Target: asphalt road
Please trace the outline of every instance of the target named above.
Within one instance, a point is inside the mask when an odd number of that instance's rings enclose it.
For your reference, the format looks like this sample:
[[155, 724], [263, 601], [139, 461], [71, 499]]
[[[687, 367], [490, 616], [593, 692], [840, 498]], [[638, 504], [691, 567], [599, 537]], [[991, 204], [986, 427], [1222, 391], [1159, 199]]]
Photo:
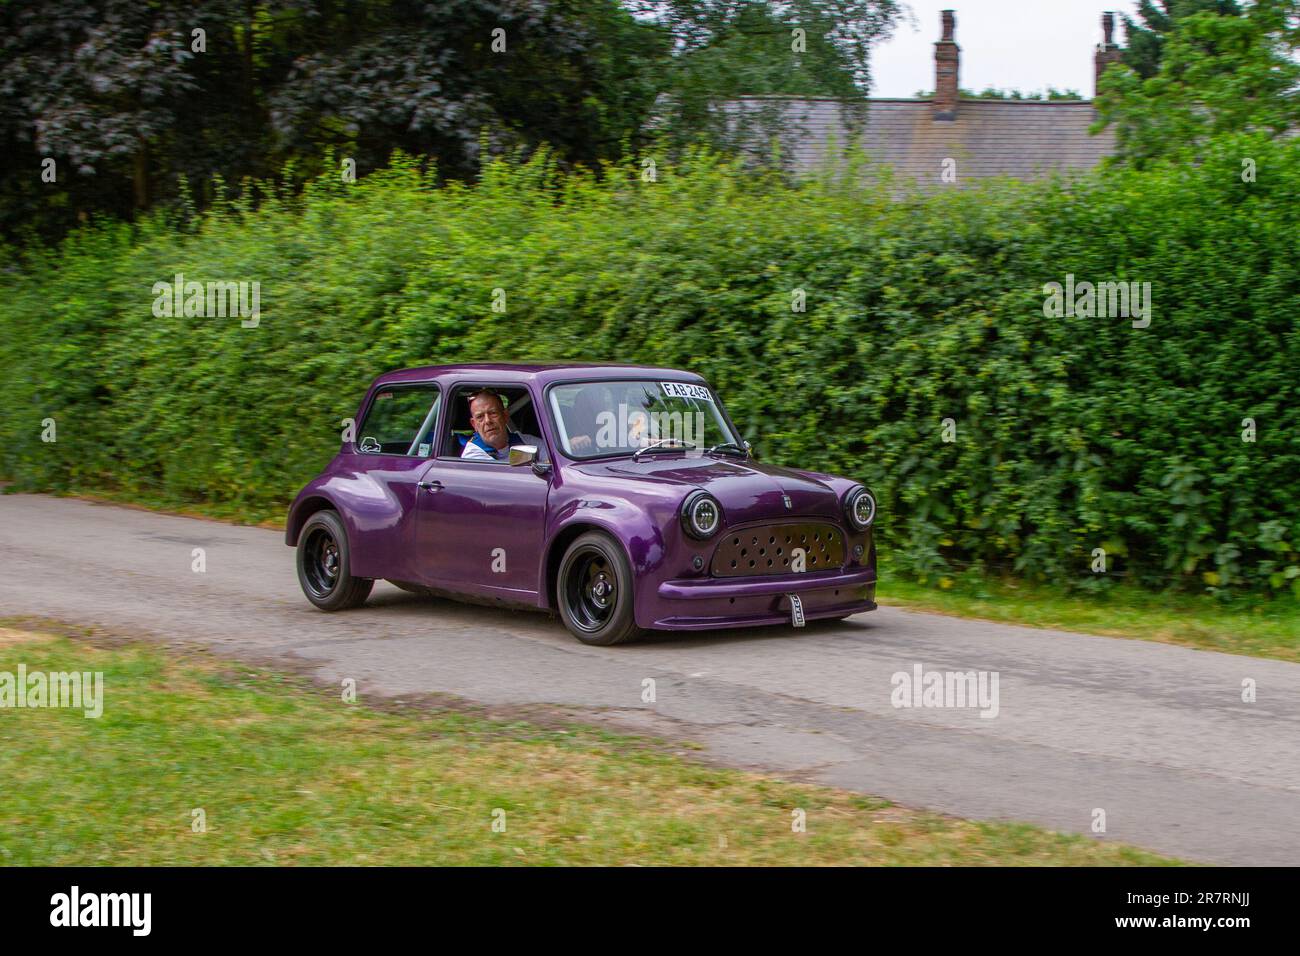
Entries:
[[[200, 643], [220, 653], [309, 667], [324, 682], [355, 678], [360, 698], [440, 692], [497, 708], [549, 705], [592, 723], [702, 743], [706, 759], [883, 796], [900, 803], [974, 818], [1018, 820], [1089, 835], [1100, 809], [1105, 813], [1105, 836], [1194, 861], [1248, 865], [1300, 863], [1300, 665], [1143, 642], [1015, 627], [884, 608], [840, 623], [662, 637], [618, 648], [586, 648], [550, 618], [416, 597], [379, 583], [366, 608], [329, 616], [313, 609], [300, 594], [290, 551], [279, 533], [46, 496], [2, 495], [0, 499], [0, 616], [39, 616], [149, 637]], [[997, 673], [997, 716], [982, 717], [979, 707], [895, 707], [896, 673], [910, 674], [922, 670]], [[193, 548], [205, 549], [206, 571], [192, 571]], [[1255, 681], [1256, 702], [1241, 700], [1245, 679]], [[655, 701], [643, 702], [644, 679], [654, 679]]]

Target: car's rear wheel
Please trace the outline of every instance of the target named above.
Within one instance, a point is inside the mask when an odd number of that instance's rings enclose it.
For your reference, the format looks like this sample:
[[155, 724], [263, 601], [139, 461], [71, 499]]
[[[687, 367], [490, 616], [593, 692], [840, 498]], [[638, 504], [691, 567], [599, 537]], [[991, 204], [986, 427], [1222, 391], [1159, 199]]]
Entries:
[[357, 607], [364, 603], [374, 584], [373, 579], [353, 577], [351, 573], [350, 552], [345, 528], [339, 515], [330, 509], [315, 513], [309, 518], [299, 534], [297, 553], [297, 570], [300, 584], [309, 601], [322, 610], [335, 611]]
[[571, 543], [562, 560], [557, 574], [557, 603], [560, 616], [572, 634], [585, 644], [607, 646], [631, 641], [643, 632], [635, 623], [634, 612], [633, 577], [629, 562], [621, 546], [607, 533], [593, 531], [584, 533]]

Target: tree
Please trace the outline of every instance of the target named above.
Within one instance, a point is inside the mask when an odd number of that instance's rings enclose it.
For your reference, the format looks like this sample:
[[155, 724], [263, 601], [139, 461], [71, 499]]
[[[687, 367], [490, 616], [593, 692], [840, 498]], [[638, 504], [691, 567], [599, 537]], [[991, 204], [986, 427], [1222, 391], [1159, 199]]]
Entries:
[[[596, 166], [660, 139], [675, 147], [703, 139], [717, 146], [751, 146], [758, 142], [723, 104], [751, 94], [827, 95], [861, 101], [869, 87], [869, 44], [887, 34], [899, 12], [894, 0], [263, 0], [8, 0], [0, 12], [0, 237], [31, 232], [53, 239], [97, 212], [127, 218], [189, 192], [199, 207], [210, 201], [218, 182], [235, 191], [271, 181], [291, 187], [318, 172], [327, 153], [351, 158], [359, 175], [384, 166], [395, 149], [430, 160], [444, 177], [468, 179], [477, 174], [483, 142], [493, 151], [550, 147], [559, 164]], [[57, 169], [49, 182], [47, 158]]]
[[[76, 207], [124, 213], [149, 204], [151, 159], [175, 144], [187, 96], [197, 87], [189, 68], [192, 59], [190, 25], [195, 22], [182, 2], [145, 4], [53, 2], [39, 5], [6, 4], [0, 10], [0, 137], [6, 145], [5, 180], [19, 207], [28, 207], [43, 194], [65, 200], [69, 189]], [[52, 180], [40, 178], [47, 169]]]
[[1236, 13], [1206, 10], [1172, 18], [1161, 42], [1158, 69], [1147, 79], [1126, 65], [1106, 71], [1097, 100], [1101, 126], [1113, 124], [1117, 133], [1120, 160], [1140, 166], [1157, 157], [1176, 156], [1194, 159], [1209, 137], [1246, 132], [1278, 137], [1300, 127], [1300, 61], [1296, 57], [1300, 36], [1300, 0], [1256, 0]]
[[666, 38], [650, 24], [639, 23], [613, 0], [444, 0], [438, 4], [404, 0], [371, 0], [360, 15], [349, 5], [320, 4], [319, 15], [299, 24], [294, 47], [299, 50], [286, 77], [267, 94], [273, 128], [280, 145], [310, 144], [318, 152], [324, 145], [355, 146], [359, 164], [371, 168], [384, 163], [393, 148], [436, 156], [444, 173], [465, 178], [474, 174], [480, 140], [487, 132], [498, 146], [550, 144], [563, 161], [590, 164], [618, 155], [621, 141], [636, 135], [655, 99], [651, 68], [667, 53]]
[[628, 0], [636, 15], [660, 26], [671, 36], [672, 56], [664, 64], [654, 125], [671, 148], [704, 139], [721, 148], [761, 148], [770, 134], [792, 131], [780, 104], [752, 100], [739, 109], [736, 104], [741, 98], [771, 96], [822, 96], [863, 103], [870, 87], [870, 45], [889, 35], [900, 13], [896, 0], [688, 0]]
[[[0, 233], [12, 236], [29, 226], [53, 238], [83, 217], [102, 211], [122, 218], [179, 195], [184, 178], [202, 203], [218, 177], [228, 183], [314, 174], [327, 148], [343, 150], [362, 171], [380, 167], [395, 149], [432, 157], [446, 175], [469, 177], [477, 171], [477, 147], [485, 136], [498, 146], [551, 144], [560, 162], [593, 164], [620, 154], [641, 134], [656, 94], [656, 70], [668, 55], [667, 34], [610, 0], [216, 0], [197, 5], [178, 0], [20, 0], [0, 6]], [[55, 182], [41, 180], [46, 157], [55, 161]]]
[[1236, 0], [1140, 0], [1138, 10], [1139, 23], [1127, 15], [1123, 16], [1126, 34], [1126, 44], [1121, 61], [1144, 79], [1154, 76], [1158, 69], [1165, 38], [1172, 31], [1174, 20], [1202, 12], [1239, 16], [1242, 10]]

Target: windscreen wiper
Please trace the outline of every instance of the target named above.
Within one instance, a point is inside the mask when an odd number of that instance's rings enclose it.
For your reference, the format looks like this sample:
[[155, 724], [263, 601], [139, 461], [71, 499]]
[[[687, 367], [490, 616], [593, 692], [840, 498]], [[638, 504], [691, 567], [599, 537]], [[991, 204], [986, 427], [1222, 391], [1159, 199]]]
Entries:
[[727, 441], [716, 444], [705, 450], [705, 454], [711, 454], [722, 451], [729, 450], [733, 451], [747, 458], [749, 454], [748, 450], [738, 443], [731, 441]]
[[665, 438], [637, 450], [632, 457], [634, 461], [639, 459], [641, 455], [656, 451], [673, 451], [683, 449], [693, 449], [697, 447], [695, 443], [673, 438]]

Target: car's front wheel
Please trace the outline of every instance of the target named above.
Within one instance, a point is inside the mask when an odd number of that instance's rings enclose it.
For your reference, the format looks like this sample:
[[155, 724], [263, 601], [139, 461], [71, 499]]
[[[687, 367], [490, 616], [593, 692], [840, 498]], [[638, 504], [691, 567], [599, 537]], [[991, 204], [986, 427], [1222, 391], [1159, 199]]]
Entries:
[[353, 577], [351, 573], [350, 554], [345, 527], [339, 515], [330, 509], [315, 513], [309, 518], [299, 534], [297, 553], [297, 571], [301, 587], [310, 602], [324, 611], [336, 611], [356, 607], [364, 603], [374, 584], [373, 579]]
[[605, 646], [631, 641], [642, 633], [634, 618], [633, 576], [628, 560], [621, 546], [607, 533], [594, 531], [584, 533], [572, 542], [563, 557], [557, 574], [557, 603], [561, 618], [572, 634], [585, 644]]

